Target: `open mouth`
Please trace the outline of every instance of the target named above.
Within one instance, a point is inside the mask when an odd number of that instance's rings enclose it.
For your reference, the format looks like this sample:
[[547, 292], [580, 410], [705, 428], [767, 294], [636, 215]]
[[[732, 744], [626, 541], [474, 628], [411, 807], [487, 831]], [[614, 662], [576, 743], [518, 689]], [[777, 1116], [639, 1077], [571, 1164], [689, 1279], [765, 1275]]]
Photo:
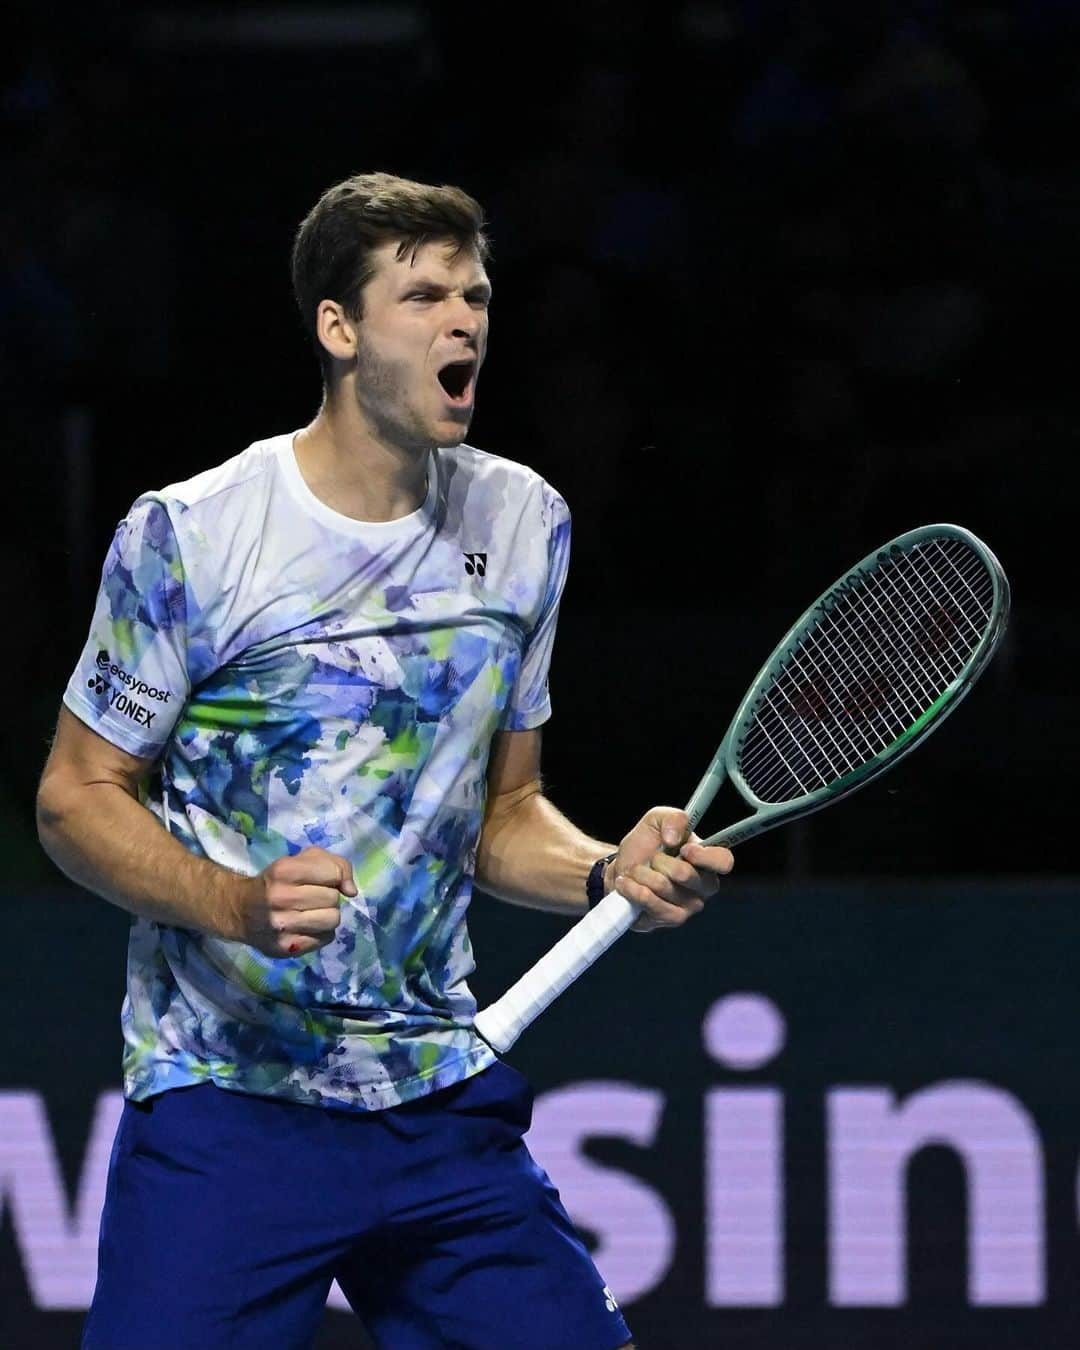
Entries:
[[438, 380], [451, 403], [462, 405], [471, 401], [472, 390], [476, 363], [472, 358], [449, 363], [438, 372]]

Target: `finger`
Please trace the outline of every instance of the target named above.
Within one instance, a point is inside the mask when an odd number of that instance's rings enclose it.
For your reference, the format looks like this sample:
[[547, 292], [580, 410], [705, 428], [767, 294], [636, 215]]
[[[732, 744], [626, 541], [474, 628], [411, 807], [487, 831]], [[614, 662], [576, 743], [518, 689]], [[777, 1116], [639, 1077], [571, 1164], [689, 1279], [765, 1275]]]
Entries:
[[[680, 856], [659, 852], [653, 856], [648, 865], [653, 871], [666, 877], [677, 888], [677, 892], [682, 892], [688, 895], [707, 897], [715, 893], [719, 883], [711, 873], [700, 870]], [[648, 878], [640, 877], [644, 884], [648, 884]]]
[[358, 893], [348, 861], [321, 848], [309, 848], [292, 857], [280, 859], [273, 866], [274, 879], [304, 884], [328, 886], [354, 898]]
[[275, 936], [259, 944], [256, 948], [266, 955], [276, 959], [306, 956], [326, 946], [333, 940], [333, 933], [318, 937], [314, 937], [289, 933], [284, 933]]
[[[617, 880], [616, 887], [626, 897], [642, 907], [644, 911], [642, 918], [651, 921], [651, 926], [678, 927], [703, 907], [703, 901], [695, 896], [687, 897], [684, 903], [678, 903], [657, 892], [652, 885], [643, 884], [635, 875], [639, 868], [630, 873], [621, 875]], [[671, 885], [664, 878], [660, 884], [665, 887]]]
[[275, 931], [283, 938], [293, 935], [321, 938], [331, 937], [341, 923], [341, 914], [339, 910], [325, 908], [290, 911], [274, 918], [272, 925]]
[[728, 875], [734, 868], [734, 856], [730, 850], [722, 846], [704, 846], [692, 838], [679, 850], [679, 856], [697, 868], [701, 868], [719, 875]]
[[623, 874], [639, 885], [650, 896], [654, 896], [671, 905], [678, 905], [694, 897], [685, 891], [674, 881], [648, 864], [640, 864]]
[[678, 848], [689, 836], [689, 820], [685, 811], [668, 807], [660, 807], [653, 810], [651, 822], [666, 848]]
[[336, 860], [340, 864], [341, 874], [338, 891], [352, 898], [357, 897], [359, 893], [354, 877], [351, 863], [345, 858], [338, 856]]
[[[326, 883], [335, 885], [340, 892], [355, 898], [358, 892], [354, 879], [352, 867], [349, 861], [340, 855], [335, 854], [316, 846], [304, 851], [299, 857], [317, 858], [332, 869], [332, 874], [325, 877]], [[323, 881], [324, 877], [303, 878], [307, 880]]]
[[268, 905], [275, 914], [287, 913], [293, 911], [303, 911], [327, 909], [333, 906], [340, 922], [340, 894], [335, 885], [300, 884], [292, 883], [283, 884], [270, 889], [267, 896]]

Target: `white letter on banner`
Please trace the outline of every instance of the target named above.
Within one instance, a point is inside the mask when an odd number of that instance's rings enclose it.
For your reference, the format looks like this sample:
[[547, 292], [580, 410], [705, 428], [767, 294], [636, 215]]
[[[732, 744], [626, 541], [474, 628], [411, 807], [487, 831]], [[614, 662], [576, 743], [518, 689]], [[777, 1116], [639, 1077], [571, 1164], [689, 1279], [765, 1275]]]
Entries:
[[[773, 1087], [715, 1089], [706, 1094], [705, 1120], [706, 1299], [709, 1306], [779, 1306], [784, 1298], [783, 1096]], [[711, 1057], [728, 1069], [745, 1071], [762, 1068], [780, 1053], [787, 1039], [784, 1016], [767, 997], [753, 993], [731, 993], [712, 1004], [703, 1024], [703, 1043]]]
[[625, 1139], [642, 1148], [653, 1143], [665, 1104], [662, 1092], [621, 1082], [585, 1082], [543, 1094], [537, 1100], [527, 1144], [538, 1163], [550, 1174], [571, 1217], [600, 1241], [593, 1255], [599, 1269], [621, 1303], [627, 1304], [651, 1292], [663, 1279], [672, 1265], [676, 1228], [663, 1197], [639, 1179], [589, 1159], [582, 1150], [586, 1140], [601, 1138]]
[[969, 1200], [968, 1264], [970, 1301], [975, 1305], [1024, 1306], [1041, 1304], [1045, 1297], [1044, 1181], [1041, 1142], [1036, 1128], [1023, 1106], [1006, 1091], [978, 1083], [950, 1082], [916, 1092], [898, 1107], [891, 1092], [877, 1088], [837, 1090], [829, 1094], [830, 1293], [833, 1304], [845, 1306], [900, 1306], [907, 1298], [905, 1174], [909, 1159], [921, 1148], [938, 1144], [955, 1150], [964, 1162]]
[[99, 1097], [84, 1159], [74, 1211], [70, 1212], [50, 1127], [40, 1095], [29, 1091], [0, 1091], [0, 1204], [8, 1204], [32, 1299], [39, 1309], [83, 1309], [90, 1305], [96, 1278], [98, 1232], [112, 1145], [123, 1104], [121, 1092], [104, 1093]]

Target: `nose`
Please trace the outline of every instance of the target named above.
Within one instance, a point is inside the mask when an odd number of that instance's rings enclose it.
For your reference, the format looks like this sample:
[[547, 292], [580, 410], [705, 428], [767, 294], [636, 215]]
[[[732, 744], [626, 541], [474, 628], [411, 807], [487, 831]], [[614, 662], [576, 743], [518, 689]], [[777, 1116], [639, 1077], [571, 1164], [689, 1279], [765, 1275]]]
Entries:
[[463, 339], [472, 343], [476, 342], [482, 330], [483, 314], [475, 310], [462, 296], [454, 301], [448, 320], [451, 336], [456, 339]]

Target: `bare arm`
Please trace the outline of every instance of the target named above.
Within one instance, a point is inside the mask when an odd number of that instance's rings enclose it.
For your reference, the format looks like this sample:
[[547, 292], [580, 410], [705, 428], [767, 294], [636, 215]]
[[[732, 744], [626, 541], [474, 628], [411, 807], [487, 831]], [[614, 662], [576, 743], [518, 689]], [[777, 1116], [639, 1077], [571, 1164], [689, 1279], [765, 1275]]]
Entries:
[[585, 884], [591, 866], [600, 857], [615, 851], [615, 846], [592, 838], [577, 828], [543, 795], [540, 773], [541, 732], [537, 730], [497, 733], [492, 748], [488, 771], [488, 801], [477, 857], [477, 881], [487, 893], [512, 903], [579, 917], [586, 911]]
[[[488, 803], [478, 848], [477, 882], [486, 892], [509, 902], [579, 917], [586, 912], [585, 885], [590, 867], [599, 858], [616, 851], [614, 845], [597, 840], [577, 828], [543, 795], [540, 774], [541, 732], [537, 730], [496, 734], [488, 768]], [[730, 871], [734, 861], [728, 849], [704, 847], [690, 835], [686, 814], [674, 808], [656, 807], [646, 814], [623, 839], [605, 872], [605, 892], [615, 887], [645, 910], [635, 926], [641, 930], [679, 925], [702, 908], [704, 899], [717, 890], [716, 876]]]
[[154, 762], [130, 755], [88, 728], [66, 708], [62, 707], [53, 746], [39, 786], [37, 809], [39, 839], [49, 857], [73, 880], [129, 912], [163, 924], [193, 929], [218, 937], [246, 942], [273, 956], [305, 954], [327, 943], [339, 921], [338, 891], [357, 894], [347, 862], [318, 848], [279, 860], [255, 877], [244, 877], [187, 851], [138, 800], [138, 789]]

